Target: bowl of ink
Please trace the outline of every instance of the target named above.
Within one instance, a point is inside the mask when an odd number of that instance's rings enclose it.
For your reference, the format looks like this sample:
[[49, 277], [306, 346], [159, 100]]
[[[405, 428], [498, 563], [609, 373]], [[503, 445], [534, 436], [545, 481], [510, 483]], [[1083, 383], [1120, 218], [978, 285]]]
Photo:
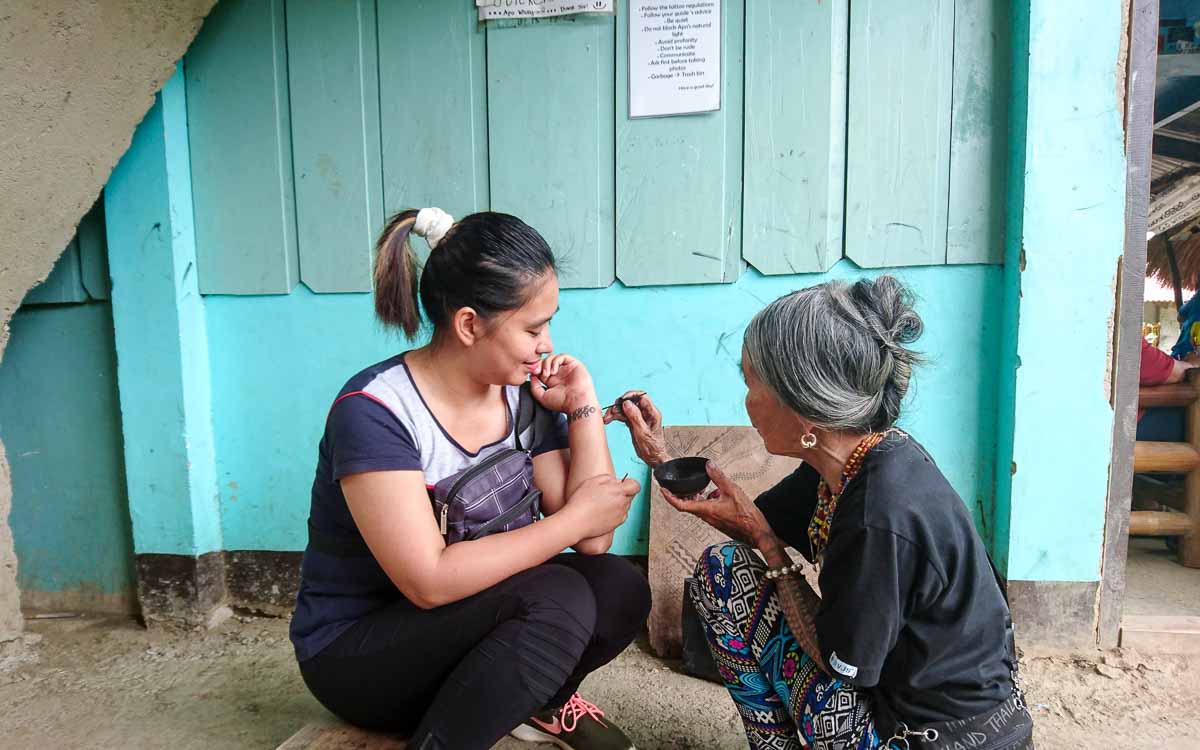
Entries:
[[653, 473], [659, 485], [677, 497], [685, 498], [698, 494], [708, 485], [710, 480], [706, 468], [709, 459], [702, 457], [685, 457], [675, 459], [665, 462], [654, 468]]

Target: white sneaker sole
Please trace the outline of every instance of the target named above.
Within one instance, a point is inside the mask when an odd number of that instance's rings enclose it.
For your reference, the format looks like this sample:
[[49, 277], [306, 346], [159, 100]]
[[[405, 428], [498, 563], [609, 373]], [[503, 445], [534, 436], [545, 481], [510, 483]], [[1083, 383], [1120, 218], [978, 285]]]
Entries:
[[[554, 735], [539, 730], [526, 724], [521, 724], [509, 732], [510, 736], [522, 741], [529, 742], [535, 742], [552, 744], [563, 750], [574, 750], [572, 747]], [[636, 750], [635, 746], [631, 745], [627, 750]]]

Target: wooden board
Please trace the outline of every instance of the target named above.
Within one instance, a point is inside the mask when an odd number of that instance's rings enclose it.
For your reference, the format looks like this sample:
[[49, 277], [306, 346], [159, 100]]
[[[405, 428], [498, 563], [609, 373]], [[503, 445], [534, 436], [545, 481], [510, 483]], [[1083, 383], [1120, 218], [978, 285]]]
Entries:
[[630, 286], [734, 282], [742, 274], [741, 238], [744, 0], [724, 0], [723, 9], [722, 104], [719, 112], [638, 119], [629, 119], [628, 66], [629, 3], [618, 3], [617, 33], [616, 160], [617, 277]]
[[1146, 616], [1125, 615], [1121, 621], [1120, 646], [1146, 652], [1182, 654], [1200, 654], [1200, 617], [1190, 616]]
[[954, 0], [916, 0], [899, 4], [891, 0], [856, 0], [851, 7], [850, 40], [850, 75], [846, 227], [846, 255], [862, 267], [877, 267], [942, 264], [946, 261], [954, 28]]
[[[682, 636], [680, 621], [684, 579], [693, 575], [697, 560], [707, 546], [724, 541], [727, 537], [690, 514], [680, 513], [665, 502], [657, 482], [652, 482], [650, 499], [649, 577], [652, 594], [652, 608], [649, 620], [650, 642], [656, 653], [665, 658], [677, 658], [680, 654]], [[666, 427], [665, 435], [669, 452], [678, 457], [696, 455], [712, 458], [751, 498], [773, 486], [797, 468], [799, 460], [768, 454], [756, 430], [750, 427], [710, 426]]]
[[344, 724], [314, 722], [307, 725], [279, 746], [276, 750], [401, 750], [406, 747], [406, 741], [392, 736], [379, 734]]
[[550, 20], [509, 25], [487, 25], [489, 167], [493, 210], [518, 215], [546, 238], [560, 264], [560, 286], [602, 288], [612, 283], [615, 269], [614, 176], [615, 18], [579, 16], [563, 21]]
[[331, 3], [321, 0], [287, 0], [287, 33], [300, 278], [314, 292], [370, 292], [372, 247], [383, 225], [383, 207], [375, 1], [371, 0]]
[[1010, 49], [1008, 12], [1011, 5], [1004, 0], [956, 0], [954, 11], [953, 92], [950, 149], [949, 199], [946, 248], [946, 263], [1002, 263], [1004, 254], [1003, 231], [1007, 159], [1008, 97]]
[[284, 0], [220, 3], [206, 19], [184, 62], [190, 151], [198, 274], [201, 294], [289, 294], [299, 280], [291, 138], [287, 80]]
[[[470, 3], [435, 0], [410, 0], [406, 2], [382, 2], [378, 3], [379, 60], [385, 212], [389, 215], [403, 209], [439, 206], [456, 218], [489, 208], [485, 58], [485, 34]], [[428, 246], [418, 239], [412, 247], [423, 258], [428, 255]]]
[[845, 174], [848, 25], [848, 0], [809, 3], [790, 0], [756, 0], [746, 6], [745, 163], [743, 258], [765, 275], [826, 271], [842, 257]]

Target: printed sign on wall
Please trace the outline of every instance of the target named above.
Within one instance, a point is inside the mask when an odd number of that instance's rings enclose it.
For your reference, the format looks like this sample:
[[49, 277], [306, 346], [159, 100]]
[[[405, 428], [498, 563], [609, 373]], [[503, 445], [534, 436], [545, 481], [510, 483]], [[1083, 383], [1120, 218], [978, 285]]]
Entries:
[[630, 117], [649, 117], [717, 111], [721, 108], [721, 0], [629, 0], [629, 85]]
[[508, 19], [540, 18], [585, 13], [613, 14], [615, 10], [615, 0], [476, 0], [480, 21]]

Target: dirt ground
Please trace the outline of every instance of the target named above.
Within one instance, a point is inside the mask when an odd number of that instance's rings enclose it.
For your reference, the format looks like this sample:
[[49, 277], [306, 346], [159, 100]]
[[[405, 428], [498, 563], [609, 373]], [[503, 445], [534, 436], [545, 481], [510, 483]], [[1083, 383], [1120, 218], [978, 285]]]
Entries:
[[[0, 651], [0, 745], [6, 750], [53, 748], [169, 748], [173, 750], [273, 748], [309, 721], [328, 716], [304, 689], [294, 662], [284, 620], [237, 616], [211, 632], [178, 634], [148, 631], [127, 620], [80, 618], [29, 621], [29, 649]], [[1023, 660], [1039, 748], [1149, 748], [1176, 750], [1200, 748], [1200, 658], [1140, 655], [1126, 651], [1091, 655], [1029, 655]], [[648, 655], [645, 644], [635, 644], [612, 664], [589, 678], [582, 691], [622, 724], [643, 750], [658, 748], [742, 748], [746, 747], [724, 689], [677, 673], [675, 666]], [[509, 750], [531, 746], [507, 740], [497, 747]]]

